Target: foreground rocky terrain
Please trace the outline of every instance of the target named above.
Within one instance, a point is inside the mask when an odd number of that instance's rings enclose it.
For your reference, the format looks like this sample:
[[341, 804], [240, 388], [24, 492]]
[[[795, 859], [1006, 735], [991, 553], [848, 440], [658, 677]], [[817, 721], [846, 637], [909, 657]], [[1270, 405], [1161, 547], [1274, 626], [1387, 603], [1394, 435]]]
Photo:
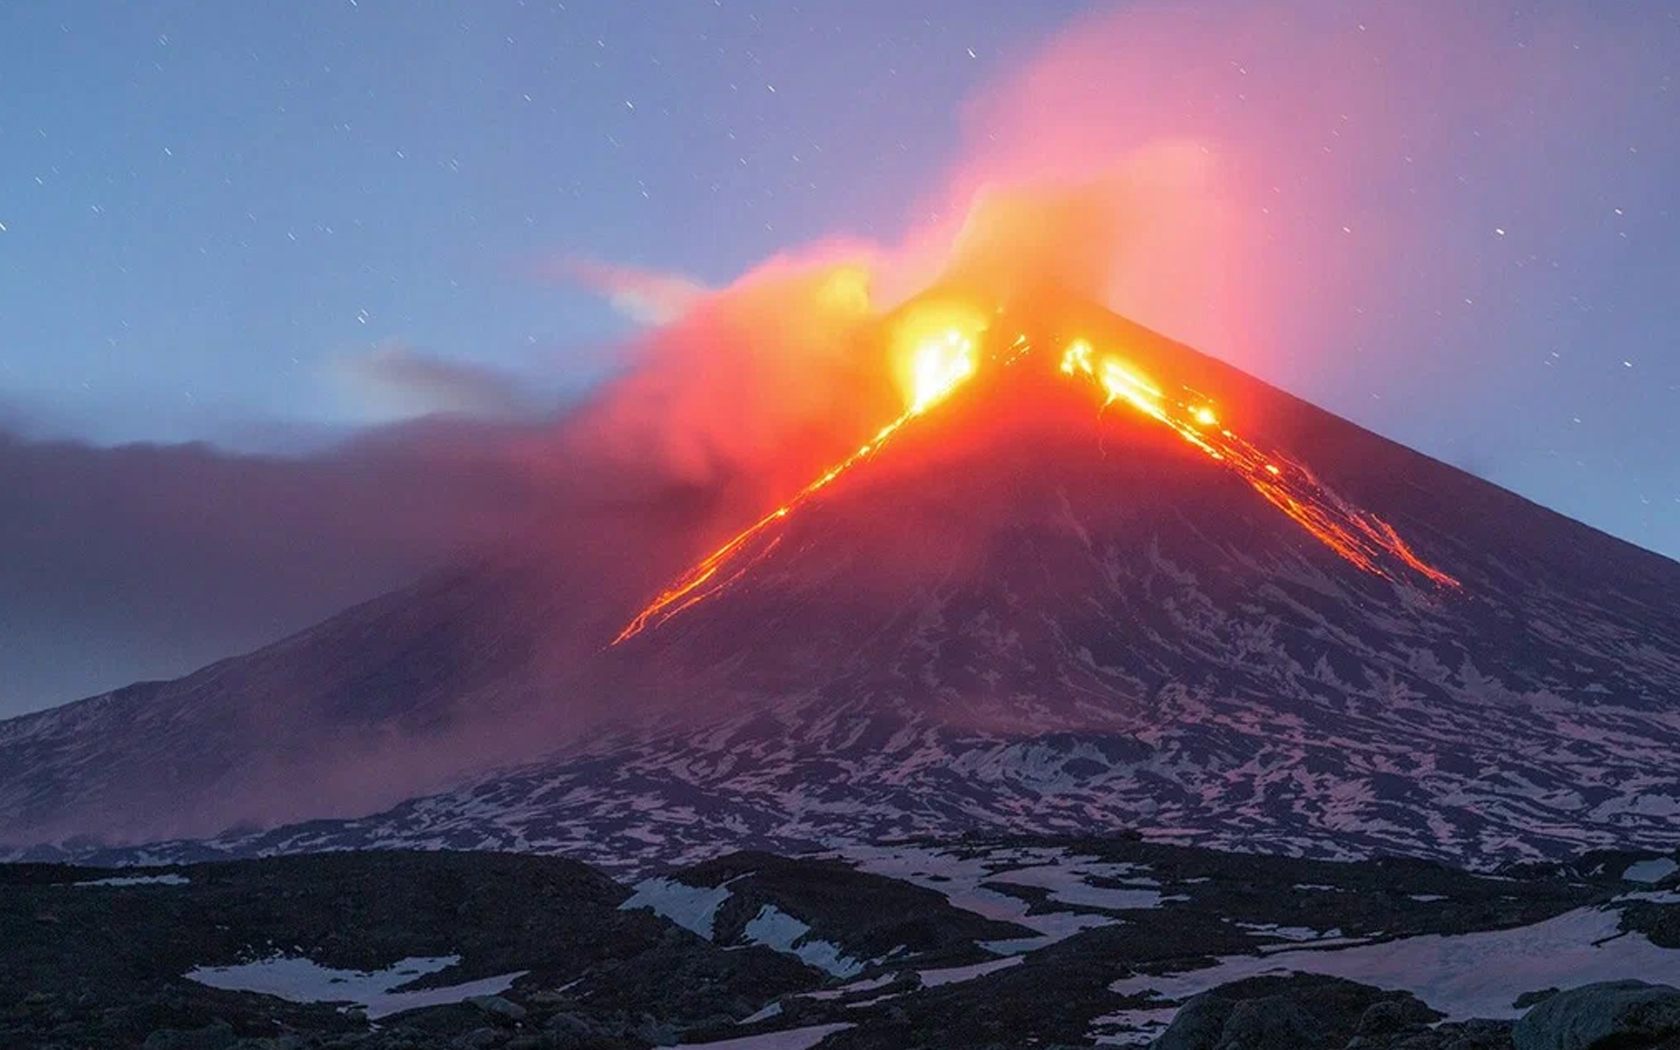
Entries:
[[552, 1048], [699, 1045], [721, 1050], [1152, 1045], [1180, 1050], [1383, 1047], [1524, 1050], [1680, 1045], [1680, 935], [1680, 864], [1671, 856], [1608, 852], [1478, 874], [1419, 860], [1323, 861], [1244, 855], [1125, 839], [977, 838], [905, 842], [797, 857], [745, 852], [623, 883], [566, 858], [487, 853], [349, 852], [147, 868], [19, 864], [0, 869], [0, 1046], [258, 1049], [348, 1047]]

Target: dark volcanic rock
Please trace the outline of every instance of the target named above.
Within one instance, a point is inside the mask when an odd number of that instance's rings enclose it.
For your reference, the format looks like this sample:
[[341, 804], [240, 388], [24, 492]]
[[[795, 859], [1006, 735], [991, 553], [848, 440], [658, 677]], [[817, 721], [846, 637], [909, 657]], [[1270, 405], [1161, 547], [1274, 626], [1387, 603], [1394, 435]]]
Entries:
[[1422, 1026], [1441, 1016], [1407, 993], [1386, 992], [1350, 981], [1318, 976], [1295, 975], [1287, 977], [1256, 977], [1220, 987], [1190, 999], [1154, 1046], [1162, 1050], [1341, 1050], [1356, 1035], [1388, 1035]]
[[[1412, 995], [1321, 976], [1250, 977], [1180, 1004], [1162, 996], [1208, 964], [1268, 952], [1281, 968], [1304, 952], [1381, 952], [1384, 941], [1528, 926], [1580, 909], [1604, 909], [1591, 932], [1663, 917], [1677, 908], [1660, 895], [1629, 896], [1617, 868], [1583, 880], [1560, 869], [1518, 878], [1481, 877], [1431, 864], [1388, 861], [1345, 863], [1238, 855], [1137, 840], [1009, 838], [874, 846], [846, 861], [743, 853], [676, 873], [696, 894], [661, 880], [636, 894], [717, 937], [711, 941], [647, 909], [624, 910], [632, 890], [583, 865], [557, 858], [481, 853], [373, 853], [306, 856], [123, 871], [38, 865], [0, 866], [0, 1048], [193, 1050], [625, 1050], [736, 1039], [813, 1026], [836, 1026], [820, 1050], [1009, 1050], [1118, 1044], [1163, 1033], [1165, 1047], [1229, 1050], [1513, 1050], [1509, 1022], [1434, 1022], [1438, 1015]], [[342, 970], [381, 970], [416, 955], [439, 959], [390, 992], [433, 990], [435, 1004], [394, 1013], [391, 1001], [363, 1008], [218, 989], [185, 978], [190, 969], [248, 963], [279, 956]], [[1570, 985], [1566, 969], [1529, 954], [1493, 977], [1503, 996], [1534, 1004], [1531, 1028], [1583, 991], [1545, 994], [1545, 985]], [[793, 921], [846, 953], [848, 976], [825, 974], [755, 938], [795, 951], [812, 943], [786, 940]], [[1653, 1032], [1676, 991], [1658, 988], [1614, 1015], [1618, 1033]], [[1443, 954], [1443, 967], [1497, 965], [1469, 943], [1465, 955]], [[1394, 973], [1395, 986], [1426, 989], [1437, 975]]]
[[1515, 1026], [1512, 1034], [1516, 1050], [1631, 1050], [1662, 1045], [1680, 1045], [1680, 989], [1633, 980], [1624, 980], [1583, 986], [1554, 994], [1529, 1011]]
[[201, 1028], [189, 1030], [161, 1029], [148, 1035], [143, 1044], [142, 1050], [225, 1050], [237, 1041], [238, 1037], [231, 1026], [224, 1021], [218, 1020]]
[[500, 996], [494, 995], [473, 996], [465, 1001], [498, 1020], [512, 1023], [523, 1020], [528, 1015], [525, 1008]]
[[744, 1017], [778, 995], [818, 986], [824, 977], [788, 956], [757, 947], [727, 951], [647, 913], [618, 910], [630, 891], [585, 865], [557, 858], [495, 854], [371, 852], [296, 856], [129, 873], [132, 884], [76, 885], [113, 876], [110, 870], [33, 865], [0, 867], [0, 1046], [139, 1047], [210, 1050], [289, 1032], [324, 1040], [372, 1038], [361, 1012], [209, 987], [183, 977], [194, 967], [231, 965], [276, 955], [299, 956], [338, 970], [382, 970], [407, 957], [459, 957], [453, 965], [410, 981], [408, 989], [448, 986], [495, 976], [523, 973], [503, 994], [382, 1018], [379, 1047], [399, 1045], [401, 1032], [414, 1032], [416, 1046], [477, 1045], [543, 1031], [548, 1016], [563, 1011], [586, 1020], [589, 1046], [646, 1046], [649, 1034]]
[[746, 926], [768, 906], [810, 925], [811, 936], [839, 945], [850, 958], [865, 960], [885, 957], [922, 959], [947, 954], [964, 959], [983, 958], [973, 948], [976, 941], [1003, 940], [1032, 936], [1033, 931], [1016, 924], [994, 920], [952, 906], [941, 893], [894, 879], [862, 872], [839, 860], [791, 859], [760, 852], [740, 852], [682, 870], [678, 879], [689, 885], [716, 886], [728, 883], [732, 893], [716, 915], [714, 939], [722, 943], [744, 943]]

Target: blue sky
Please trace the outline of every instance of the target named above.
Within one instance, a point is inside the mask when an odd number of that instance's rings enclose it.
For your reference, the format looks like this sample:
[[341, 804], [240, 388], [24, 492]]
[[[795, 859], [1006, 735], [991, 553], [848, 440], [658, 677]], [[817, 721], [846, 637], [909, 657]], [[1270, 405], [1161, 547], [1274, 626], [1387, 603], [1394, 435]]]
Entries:
[[249, 447], [380, 417], [346, 389], [335, 363], [389, 341], [511, 372], [550, 395], [585, 389], [611, 362], [602, 349], [624, 326], [595, 296], [542, 276], [545, 263], [573, 255], [670, 270], [721, 283], [776, 250], [842, 227], [863, 235], [898, 228], [907, 202], [955, 146], [955, 109], [972, 86], [1054, 28], [1068, 5], [964, 4], [849, 4], [843, 18], [815, 18], [794, 4], [289, 4], [8, 5], [0, 17], [0, 402], [34, 429], [102, 441], [210, 439]]

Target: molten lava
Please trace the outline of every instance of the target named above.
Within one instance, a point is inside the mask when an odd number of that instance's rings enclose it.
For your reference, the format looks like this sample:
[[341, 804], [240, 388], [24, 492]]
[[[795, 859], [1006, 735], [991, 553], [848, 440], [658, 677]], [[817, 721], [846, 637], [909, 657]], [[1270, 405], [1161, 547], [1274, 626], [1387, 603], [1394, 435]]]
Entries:
[[943, 398], [974, 373], [977, 363], [973, 339], [954, 328], [920, 347], [911, 358], [911, 414], [919, 414]]
[[[1091, 383], [1103, 396], [1102, 407], [1121, 403], [1162, 424], [1213, 461], [1236, 473], [1256, 492], [1337, 555], [1364, 572], [1397, 581], [1406, 569], [1441, 587], [1459, 588], [1458, 580], [1421, 559], [1390, 524], [1373, 513], [1352, 506], [1321, 483], [1307, 467], [1280, 454], [1263, 451], [1222, 424], [1218, 408], [1184, 387], [1175, 395], [1116, 353], [1098, 350], [1088, 340], [1076, 339], [1065, 348], [1058, 362], [1062, 375]], [[614, 646], [728, 588], [780, 542], [770, 531], [840, 477], [875, 455], [903, 428], [947, 397], [984, 366], [978, 346], [983, 326], [974, 314], [944, 309], [900, 324], [900, 363], [907, 408], [858, 449], [691, 567], [645, 606], [615, 637]], [[1010, 362], [1033, 349], [1022, 335], [1005, 351]]]
[[946, 300], [935, 299], [914, 304], [893, 324], [891, 358], [895, 363], [896, 376], [910, 414], [921, 414], [974, 374], [980, 365], [978, 344], [986, 326], [986, 318], [965, 305]]
[[747, 527], [697, 563], [647, 604], [614, 638], [614, 645], [666, 620], [730, 585], [775, 546], [773, 542], [758, 550], [748, 551], [755, 540], [853, 467], [876, 454], [902, 427], [937, 403], [975, 372], [978, 366], [976, 335], [954, 326], [925, 338], [912, 350], [909, 359], [908, 408], [878, 431], [873, 438], [806, 486], [787, 501]]
[[1351, 506], [1317, 480], [1309, 469], [1279, 454], [1266, 453], [1220, 424], [1215, 407], [1203, 400], [1169, 398], [1161, 388], [1114, 354], [1096, 355], [1089, 343], [1076, 339], [1065, 351], [1060, 364], [1063, 374], [1089, 377], [1106, 394], [1105, 406], [1120, 400], [1169, 427], [1187, 442], [1243, 478], [1256, 492], [1345, 560], [1364, 571], [1390, 579], [1398, 578], [1387, 567], [1395, 561], [1440, 586], [1458, 588], [1460, 581], [1420, 559], [1390, 524], [1372, 513]]

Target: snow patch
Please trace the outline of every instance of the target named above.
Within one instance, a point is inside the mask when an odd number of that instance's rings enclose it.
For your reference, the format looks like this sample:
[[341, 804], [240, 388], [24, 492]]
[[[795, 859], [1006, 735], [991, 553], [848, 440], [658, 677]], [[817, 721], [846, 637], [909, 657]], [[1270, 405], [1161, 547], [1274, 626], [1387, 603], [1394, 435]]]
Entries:
[[1663, 857], [1639, 861], [1632, 864], [1624, 871], [1622, 878], [1625, 882], [1653, 883], [1661, 881], [1680, 869], [1680, 863], [1672, 858]]
[[897, 975], [890, 972], [876, 977], [849, 983], [840, 987], [805, 993], [803, 997], [818, 1000], [830, 1000], [883, 987], [893, 982]]
[[731, 895], [728, 883], [713, 887], [696, 887], [667, 878], [650, 878], [635, 885], [633, 895], [618, 906], [620, 911], [647, 909], [709, 940], [713, 939], [716, 912]]
[[1342, 932], [1339, 927], [1324, 931], [1302, 926], [1282, 926], [1270, 923], [1258, 923], [1236, 922], [1237, 927], [1254, 933], [1289, 941], [1306, 942], [1342, 938]]
[[[1136, 878], [1134, 865], [1101, 863], [1081, 858], [1060, 858], [1061, 862], [1005, 871], [988, 880], [992, 886], [1009, 885], [1033, 887], [1048, 891], [1050, 901], [1076, 908], [1097, 908], [1105, 910], [1138, 910], [1160, 908], [1163, 899], [1158, 884], [1151, 880]], [[1086, 878], [1117, 880], [1129, 877], [1144, 885], [1114, 887], [1092, 886]]]
[[219, 989], [272, 995], [293, 1002], [317, 1003], [348, 1002], [362, 1006], [370, 1020], [415, 1008], [459, 1002], [473, 996], [500, 994], [528, 971], [518, 971], [454, 985], [402, 991], [394, 990], [427, 974], [439, 972], [459, 963], [459, 956], [405, 958], [380, 971], [342, 970], [324, 967], [305, 957], [277, 955], [233, 966], [195, 967], [184, 975], [187, 979]]
[[1017, 965], [1022, 962], [1023, 956], [1013, 955], [1003, 958], [990, 960], [970, 965], [922, 971], [917, 972], [923, 988], [931, 988], [973, 979]]
[[[978, 855], [965, 856], [933, 848], [910, 846], [853, 846], [840, 854], [865, 871], [899, 879], [943, 894], [952, 906], [993, 919], [1015, 923], [1038, 932], [1037, 937], [1007, 939], [981, 945], [989, 950], [1012, 953], [1028, 951], [1054, 943], [1087, 929], [1116, 923], [1109, 915], [1079, 911], [1086, 906], [1115, 909], [1155, 906], [1159, 896], [1155, 890], [1110, 889], [1085, 885], [1082, 875], [1131, 876], [1134, 870], [1131, 865], [1104, 865], [1087, 858], [1070, 857], [1060, 848], [993, 849]], [[1030, 914], [1030, 903], [992, 887], [1010, 883], [1045, 888], [1066, 909]]]
[[1097, 1046], [1148, 1046], [1167, 1028], [1176, 1013], [1176, 1007], [1150, 1009], [1126, 1010], [1095, 1018], [1091, 1022], [1090, 1037]]
[[846, 956], [837, 944], [809, 936], [811, 926], [767, 903], [744, 927], [744, 934], [751, 941], [797, 957], [807, 964], [836, 976], [847, 977], [862, 971], [866, 963]]
[[190, 884], [190, 880], [185, 876], [171, 873], [159, 875], [141, 876], [118, 876], [72, 883], [78, 887], [121, 887], [145, 885], [158, 885], [177, 886]]
[[1409, 991], [1453, 1020], [1476, 1018], [1510, 1019], [1520, 1014], [1512, 1002], [1524, 992], [1628, 978], [1671, 984], [1680, 983], [1680, 950], [1657, 947], [1642, 934], [1620, 932], [1620, 911], [1582, 908], [1527, 927], [1453, 935], [1427, 935], [1324, 951], [1317, 948], [1295, 948], [1265, 956], [1244, 955], [1220, 958], [1213, 966], [1180, 974], [1130, 977], [1110, 986], [1121, 995], [1152, 993], [1181, 1003], [1192, 996], [1230, 982], [1258, 975], [1295, 972], [1336, 976], [1385, 989]]

